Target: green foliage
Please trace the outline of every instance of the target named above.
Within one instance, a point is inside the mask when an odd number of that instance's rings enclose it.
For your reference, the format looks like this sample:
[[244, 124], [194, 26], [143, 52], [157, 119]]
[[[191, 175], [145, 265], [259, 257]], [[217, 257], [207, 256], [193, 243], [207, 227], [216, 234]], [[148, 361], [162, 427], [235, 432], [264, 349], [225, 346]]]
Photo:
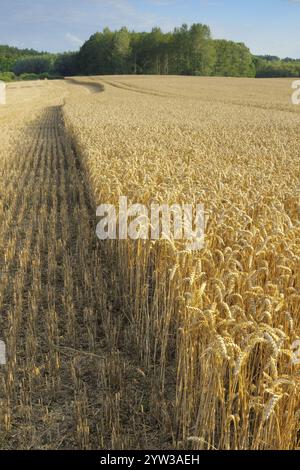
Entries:
[[54, 61], [52, 68], [52, 73], [53, 73], [59, 76], [73, 76], [77, 75], [79, 71], [78, 64], [78, 54], [73, 52], [66, 52], [68, 53], [58, 54], [55, 60]]
[[300, 77], [300, 60], [295, 60], [288, 58], [281, 60], [279, 58], [275, 57], [271, 59], [267, 58], [270, 56], [261, 57], [263, 56], [258, 56], [254, 58], [256, 73], [256, 78], [285, 77]]
[[45, 79], [49, 80], [62, 79], [62, 76], [60, 75], [56, 75], [52, 73], [51, 74], [47, 72], [45, 72], [36, 76], [41, 80]]
[[43, 52], [39, 52], [33, 49], [19, 49], [19, 48], [6, 45], [0, 45], [0, 56], [3, 57], [12, 57], [17, 58], [25, 56], [31, 56], [44, 54]]
[[30, 56], [18, 59], [13, 67], [13, 71], [16, 75], [20, 75], [28, 73], [38, 74], [45, 73], [45, 72], [50, 73], [56, 56], [49, 54], [45, 54], [40, 56]]
[[106, 28], [102, 33], [96, 33], [84, 44], [79, 53], [78, 60], [81, 72], [89, 74], [113, 74], [132, 73], [155, 74], [193, 74], [197, 71], [200, 75], [211, 75], [215, 58], [215, 52], [209, 29], [206, 25], [195, 24], [190, 29], [185, 25], [171, 33], [163, 33], [160, 28], [153, 28], [150, 33], [129, 32], [126, 28], [113, 32]]
[[188, 26], [185, 24], [179, 28], [175, 28], [173, 35], [172, 62], [172, 66], [171, 68], [173, 73], [185, 75], [211, 75], [216, 58], [214, 43], [211, 37], [211, 33], [208, 26], [200, 24], [193, 24], [188, 30]]
[[14, 65], [16, 60], [14, 58], [8, 57], [3, 56], [2, 58], [0, 55], [0, 73], [7, 72], [8, 72], [12, 69]]
[[255, 77], [255, 67], [252, 56], [249, 49], [242, 43], [236, 43], [232, 41], [220, 40], [215, 40], [214, 42], [216, 53], [216, 60], [214, 68], [214, 75], [220, 76], [241, 77]]
[[24, 73], [19, 76], [20, 80], [28, 81], [39, 80], [40, 78], [41, 77], [37, 74], [33, 73]]
[[6, 45], [0, 45], [0, 72], [7, 72], [12, 71], [14, 66], [19, 59], [24, 57], [31, 56], [38, 56], [44, 54], [31, 49], [19, 49], [15, 47], [11, 47]]
[[3, 72], [1, 73], [0, 71], [0, 81], [9, 82], [13, 81], [15, 78], [15, 74], [12, 72]]
[[114, 73], [119, 74], [123, 74], [128, 73], [129, 59], [131, 51], [131, 46], [130, 42], [131, 42], [130, 34], [126, 28], [122, 28], [122, 29], [114, 34], [112, 45], [111, 58], [111, 62]]
[[20, 75], [17, 79], [22, 80], [31, 80], [29, 81], [36, 80], [43, 80], [47, 79], [49, 80], [62, 79], [62, 77], [57, 75], [50, 74], [46, 72], [40, 74], [30, 73], [25, 73]]

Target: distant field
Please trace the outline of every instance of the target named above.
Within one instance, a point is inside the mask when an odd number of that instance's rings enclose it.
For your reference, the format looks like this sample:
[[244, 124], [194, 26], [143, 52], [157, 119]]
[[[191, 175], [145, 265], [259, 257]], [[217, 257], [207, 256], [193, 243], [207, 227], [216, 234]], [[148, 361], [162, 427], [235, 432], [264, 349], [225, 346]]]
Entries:
[[[300, 337], [300, 106], [291, 105], [291, 80], [139, 76], [105, 76], [10, 84], [7, 88], [7, 104], [0, 107], [0, 314], [0, 337], [7, 346], [7, 365], [0, 367], [0, 448], [171, 449], [300, 449], [300, 381], [293, 346]], [[99, 241], [96, 236], [96, 207], [103, 202], [118, 205], [119, 195], [126, 195], [131, 203], [179, 203], [204, 204], [207, 224], [204, 249], [188, 253], [182, 240]]]

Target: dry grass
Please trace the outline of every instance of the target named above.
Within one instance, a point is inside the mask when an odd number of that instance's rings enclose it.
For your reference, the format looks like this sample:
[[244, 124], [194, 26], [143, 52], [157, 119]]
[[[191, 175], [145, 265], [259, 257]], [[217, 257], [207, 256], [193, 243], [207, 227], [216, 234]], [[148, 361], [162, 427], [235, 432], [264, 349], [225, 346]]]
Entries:
[[[299, 367], [291, 363], [291, 345], [300, 335], [300, 223], [299, 110], [290, 104], [290, 81], [284, 80], [210, 79], [175, 77], [101, 77], [76, 79], [81, 86], [66, 82], [48, 83], [38, 91], [24, 90], [22, 106], [11, 89], [11, 102], [0, 113], [2, 149], [1, 156], [0, 257], [4, 267], [1, 283], [1, 319], [10, 356], [1, 385], [2, 416], [1, 447], [44, 448], [112, 448], [169, 447], [207, 449], [295, 449], [299, 447], [300, 396], [299, 391]], [[129, 241], [100, 243], [95, 240], [95, 207], [104, 201], [117, 204], [119, 195], [127, 195], [131, 202], [204, 203], [208, 219], [205, 250], [187, 254], [182, 243]]]

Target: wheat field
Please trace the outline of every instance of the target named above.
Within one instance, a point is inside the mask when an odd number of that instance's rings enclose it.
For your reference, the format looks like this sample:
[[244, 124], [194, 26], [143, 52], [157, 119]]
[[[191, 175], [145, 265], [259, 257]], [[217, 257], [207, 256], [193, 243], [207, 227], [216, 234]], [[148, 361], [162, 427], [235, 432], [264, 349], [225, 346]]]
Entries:
[[[291, 104], [291, 81], [284, 79], [251, 79], [139, 76], [104, 76], [9, 84], [6, 105], [0, 107], [0, 263], [0, 339], [6, 342], [7, 364], [0, 366], [0, 448], [5, 449], [111, 449], [290, 450], [300, 448], [300, 367], [294, 360], [293, 344], [300, 338], [300, 108]], [[189, 253], [181, 240], [98, 240], [96, 236], [96, 207], [104, 202], [117, 205], [120, 195], [126, 195], [131, 203], [203, 203], [206, 217], [205, 248]]]

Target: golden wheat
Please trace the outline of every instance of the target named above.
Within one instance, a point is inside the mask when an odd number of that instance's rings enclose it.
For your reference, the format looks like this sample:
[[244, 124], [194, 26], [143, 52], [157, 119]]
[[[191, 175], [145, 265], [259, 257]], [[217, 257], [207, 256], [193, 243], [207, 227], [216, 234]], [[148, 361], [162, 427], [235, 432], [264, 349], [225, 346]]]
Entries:
[[[8, 91], [8, 105], [0, 109], [0, 176], [0, 253], [3, 270], [0, 287], [1, 335], [6, 340], [8, 359], [0, 385], [1, 447], [40, 448], [138, 448], [142, 447], [212, 449], [299, 449], [299, 366], [292, 363], [292, 343], [300, 337], [300, 211], [300, 176], [298, 139], [300, 116], [298, 108], [289, 104], [290, 81], [185, 77], [93, 77], [39, 84], [28, 88], [13, 84]], [[206, 216], [205, 249], [193, 252], [187, 251], [183, 240], [96, 241], [96, 206], [103, 202], [118, 205], [119, 195], [126, 195], [131, 203], [204, 204]]]

